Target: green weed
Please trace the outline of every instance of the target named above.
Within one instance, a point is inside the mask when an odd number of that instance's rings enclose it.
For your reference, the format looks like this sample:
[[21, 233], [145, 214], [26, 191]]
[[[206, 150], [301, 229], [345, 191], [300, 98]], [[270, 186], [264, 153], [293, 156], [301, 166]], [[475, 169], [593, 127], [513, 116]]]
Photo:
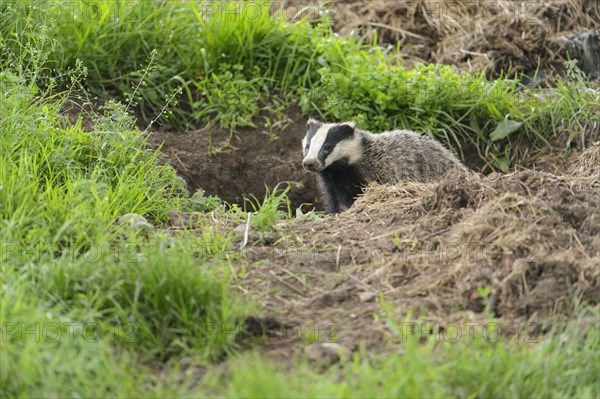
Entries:
[[284, 218], [291, 218], [292, 214], [290, 203], [287, 194], [290, 189], [289, 185], [282, 189], [279, 184], [270, 191], [267, 187], [264, 199], [261, 201], [253, 195], [245, 199], [244, 208], [244, 212], [252, 212], [251, 222], [254, 228], [258, 230], [266, 230], [272, 228], [276, 222]]
[[222, 204], [221, 200], [215, 196], [206, 196], [204, 190], [198, 189], [188, 200], [184, 201], [178, 208], [184, 211], [193, 212], [208, 212], [213, 211], [219, 208]]

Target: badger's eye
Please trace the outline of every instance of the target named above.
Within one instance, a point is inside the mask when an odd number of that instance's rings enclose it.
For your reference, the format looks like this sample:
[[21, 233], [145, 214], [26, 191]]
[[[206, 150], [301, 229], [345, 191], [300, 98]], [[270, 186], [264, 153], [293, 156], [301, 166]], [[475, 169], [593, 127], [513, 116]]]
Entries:
[[325, 144], [323, 147], [323, 151], [328, 153], [331, 152], [332, 148], [331, 144]]

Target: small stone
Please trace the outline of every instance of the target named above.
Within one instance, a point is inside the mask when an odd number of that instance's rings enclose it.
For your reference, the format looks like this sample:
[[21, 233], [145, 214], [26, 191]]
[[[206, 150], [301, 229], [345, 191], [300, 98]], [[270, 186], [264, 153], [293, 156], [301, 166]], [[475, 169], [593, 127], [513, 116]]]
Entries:
[[169, 217], [169, 221], [170, 225], [176, 227], [180, 227], [180, 222], [181, 216], [180, 218], [181, 212], [172, 210], [167, 212], [167, 216]]
[[197, 227], [201, 222], [202, 218], [204, 214], [200, 212], [189, 212], [173, 211], [169, 211], [168, 214], [170, 227], [181, 229], [193, 229]]
[[359, 294], [359, 298], [361, 302], [368, 302], [373, 300], [376, 296], [376, 294], [372, 292], [364, 292]]
[[116, 225], [122, 226], [120, 225], [128, 224], [130, 227], [138, 229], [154, 229], [154, 226], [148, 222], [146, 218], [138, 214], [130, 213], [132, 214], [126, 214], [119, 218]]
[[305, 353], [308, 358], [325, 366], [330, 366], [342, 360], [349, 360], [351, 353], [349, 349], [339, 344], [335, 343], [323, 342], [325, 343], [315, 343], [305, 347]]

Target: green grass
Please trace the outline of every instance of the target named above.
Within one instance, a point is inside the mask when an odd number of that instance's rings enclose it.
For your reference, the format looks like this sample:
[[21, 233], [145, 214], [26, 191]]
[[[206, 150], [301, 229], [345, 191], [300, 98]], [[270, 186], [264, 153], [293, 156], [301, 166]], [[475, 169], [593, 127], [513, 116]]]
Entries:
[[[169, 237], [157, 231], [141, 231], [127, 225], [117, 226], [116, 220], [125, 213], [139, 213], [160, 227], [170, 209], [200, 206], [200, 195], [189, 198], [183, 182], [170, 167], [158, 163], [157, 154], [146, 149], [144, 133], [132, 127], [133, 121], [117, 103], [108, 103], [105, 114], [97, 116], [94, 132], [84, 132], [79, 124], [65, 128], [59, 111], [65, 96], [48, 97], [21, 75], [3, 71], [0, 95], [0, 215], [2, 300], [0, 310], [2, 329], [1, 396], [91, 396], [151, 394], [157, 385], [144, 388], [146, 379], [156, 379], [135, 360], [153, 361], [186, 354], [202, 359], [214, 359], [235, 348], [233, 332], [250, 306], [239, 301], [228, 291], [229, 275], [222, 254], [230, 249], [230, 237], [209, 230], [202, 236], [183, 235]], [[110, 338], [98, 340], [84, 338], [80, 330], [69, 338], [69, 326], [82, 326]], [[62, 338], [49, 340], [44, 333], [44, 327], [60, 329]], [[225, 333], [216, 335], [215, 325]], [[200, 248], [206, 256], [198, 257]]]
[[273, 227], [278, 220], [291, 218], [292, 214], [291, 206], [287, 194], [290, 190], [290, 186], [281, 189], [279, 184], [271, 190], [267, 189], [263, 200], [261, 201], [253, 195], [245, 199], [244, 211], [250, 212], [254, 215], [251, 219], [253, 228], [260, 230], [267, 230]]
[[296, 361], [291, 372], [282, 370], [273, 363], [258, 356], [251, 354], [230, 361], [232, 375], [224, 381], [218, 372], [206, 376], [206, 384], [219, 396], [242, 398], [271, 397], [385, 398], [460, 397], [562, 397], [595, 398], [600, 394], [599, 380], [600, 366], [597, 349], [600, 344], [600, 331], [597, 326], [588, 329], [574, 321], [563, 333], [543, 338], [535, 345], [504, 339], [494, 342], [476, 337], [470, 342], [466, 337], [455, 344], [431, 337], [424, 343], [420, 343], [418, 337], [411, 337], [400, 344], [397, 353], [384, 356], [371, 355], [363, 351], [354, 355], [352, 360], [324, 371], [305, 361]]
[[[141, 396], [156, 397], [170, 396], [176, 393], [171, 387], [162, 385], [149, 369], [138, 363], [135, 354], [115, 350], [111, 344], [111, 339], [103, 335], [97, 339], [95, 335], [95, 325], [81, 321], [79, 315], [73, 314], [66, 309], [58, 312], [56, 307], [49, 307], [22, 287], [29, 284], [24, 277], [1, 281], [5, 285], [0, 303], [0, 318], [2, 322], [0, 354], [0, 396], [5, 397], [137, 397]], [[6, 268], [2, 272], [5, 277]], [[84, 333], [83, 328], [89, 329]]]
[[3, 226], [4, 238], [25, 243], [31, 236], [40, 242], [61, 246], [63, 242], [76, 246], [100, 240], [105, 234], [105, 225], [112, 223], [125, 213], [140, 213], [161, 221], [165, 216], [165, 208], [173, 205], [176, 198], [185, 192], [185, 186], [172, 169], [158, 164], [156, 156], [145, 149], [143, 133], [138, 130], [131, 130], [132, 118], [116, 111], [118, 106], [112, 104], [113, 111], [107, 116], [99, 117], [94, 132], [85, 133], [80, 125], [62, 128], [59, 113], [60, 101], [41, 101], [37, 98], [38, 90], [33, 85], [9, 84], [9, 79], [17, 79], [9, 73], [0, 72], [0, 77], [6, 82], [0, 112], [0, 128], [3, 134], [0, 144], [0, 161], [3, 185], [0, 195], [0, 214], [11, 217], [11, 222]]

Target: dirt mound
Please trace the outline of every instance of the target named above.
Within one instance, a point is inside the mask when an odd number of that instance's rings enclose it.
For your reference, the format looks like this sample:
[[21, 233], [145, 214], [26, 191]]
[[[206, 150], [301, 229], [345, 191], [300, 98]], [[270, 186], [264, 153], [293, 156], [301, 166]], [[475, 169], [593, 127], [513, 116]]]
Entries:
[[[597, 57], [585, 55], [591, 51], [599, 53], [600, 7], [596, 0], [560, 0], [527, 2], [523, 1], [497, 0], [492, 1], [420, 0], [408, 2], [392, 0], [345, 0], [326, 6], [326, 2], [318, 2], [332, 11], [332, 27], [342, 35], [354, 31], [368, 40], [373, 40], [375, 33], [380, 44], [400, 44], [404, 61], [410, 65], [418, 62], [451, 64], [470, 72], [486, 70], [493, 76], [503, 70], [511, 75], [518, 71], [533, 75], [539, 64], [542, 71], [563, 70], [567, 51], [574, 57], [579, 59], [584, 70], [597, 73], [598, 64]], [[595, 32], [592, 38], [581, 36], [582, 32]]]
[[261, 299], [268, 314], [298, 328], [305, 338], [317, 329], [319, 339], [333, 339], [354, 350], [361, 341], [370, 349], [383, 345], [390, 336], [390, 320], [414, 327], [417, 316], [424, 316], [429, 323], [438, 323], [442, 332], [467, 321], [480, 328], [493, 319], [502, 335], [531, 335], [530, 325], [543, 326], [546, 320], [571, 316], [581, 300], [596, 305], [600, 298], [600, 184], [600, 176], [591, 168], [586, 175], [582, 166], [599, 154], [597, 145], [571, 161], [573, 175], [556, 176], [545, 172], [528, 171], [491, 175], [483, 178], [454, 174], [434, 185], [411, 183], [390, 187], [372, 185], [350, 210], [338, 215], [312, 220], [306, 216], [284, 224], [268, 246], [255, 241], [242, 255], [252, 264], [246, 267], [247, 276], [238, 282], [243, 292], [257, 295]]

